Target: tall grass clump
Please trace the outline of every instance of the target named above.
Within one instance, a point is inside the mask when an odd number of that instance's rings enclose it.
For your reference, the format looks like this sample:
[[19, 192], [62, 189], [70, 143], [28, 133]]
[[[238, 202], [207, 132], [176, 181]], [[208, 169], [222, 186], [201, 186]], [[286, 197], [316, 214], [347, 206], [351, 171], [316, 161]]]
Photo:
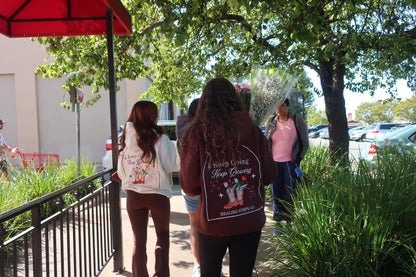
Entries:
[[[11, 170], [9, 176], [9, 180], [0, 179], [0, 213], [4, 212], [47, 194], [65, 187], [78, 180], [77, 171], [77, 162], [74, 160], [66, 160], [59, 168], [55, 165], [46, 165], [42, 171], [38, 171], [29, 165], [27, 169]], [[30, 225], [30, 211], [9, 221], [4, 227], [7, 229], [15, 231], [26, 228]], [[80, 170], [80, 179], [90, 176], [95, 174], [95, 165], [90, 163], [86, 159], [82, 159]], [[42, 207], [41, 213], [43, 217], [49, 216], [59, 209], [55, 201], [51, 201]], [[68, 204], [72, 203], [77, 199], [71, 194], [66, 194], [63, 198], [64, 202]], [[89, 188], [83, 188], [86, 192]], [[96, 186], [100, 183], [98, 182], [94, 184]], [[10, 235], [14, 233], [12, 231]]]
[[[325, 166], [318, 161], [323, 158], [310, 159], [304, 167], [325, 168], [324, 172], [318, 170], [316, 175], [308, 180], [308, 185], [299, 185], [291, 224], [283, 224], [279, 227], [284, 231], [282, 235], [273, 237], [273, 253], [270, 258], [273, 272], [278, 276], [416, 276], [416, 152], [405, 154], [392, 151], [378, 156], [376, 168], [361, 161], [354, 172], [346, 167]], [[311, 162], [315, 162], [315, 166], [310, 165]]]

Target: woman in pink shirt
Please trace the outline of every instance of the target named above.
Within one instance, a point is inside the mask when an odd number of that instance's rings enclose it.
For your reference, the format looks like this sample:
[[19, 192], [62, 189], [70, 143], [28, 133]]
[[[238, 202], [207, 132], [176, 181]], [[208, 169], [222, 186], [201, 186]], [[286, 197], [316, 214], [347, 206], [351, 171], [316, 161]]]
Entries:
[[[274, 212], [273, 219], [276, 221], [283, 221], [290, 222], [290, 212], [287, 207], [293, 205], [292, 197], [295, 195], [296, 187], [296, 183], [298, 178], [295, 172], [295, 168], [299, 166], [307, 151], [309, 144], [307, 129], [307, 125], [303, 119], [289, 112], [290, 105], [287, 97], [284, 102], [277, 103], [276, 108], [277, 115], [269, 119], [266, 126], [265, 135], [270, 147], [278, 173], [277, 177], [271, 185], [271, 189], [273, 196], [273, 206]], [[275, 229], [275, 234], [280, 234], [279, 230]]]

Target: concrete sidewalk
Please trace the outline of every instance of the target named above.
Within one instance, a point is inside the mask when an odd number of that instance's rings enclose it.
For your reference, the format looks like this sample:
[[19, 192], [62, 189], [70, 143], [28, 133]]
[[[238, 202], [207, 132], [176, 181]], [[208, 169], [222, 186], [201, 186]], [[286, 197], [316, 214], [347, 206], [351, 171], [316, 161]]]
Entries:
[[[173, 196], [171, 199], [170, 238], [170, 276], [175, 277], [191, 277], [193, 268], [193, 259], [189, 239], [189, 219], [183, 198], [181, 194], [179, 185], [173, 185]], [[122, 273], [113, 272], [113, 260], [109, 261], [100, 276], [104, 277], [119, 276], [132, 276], [131, 272], [133, 244], [133, 235], [126, 208], [126, 198], [123, 191], [121, 197], [122, 228], [123, 236], [123, 250], [125, 271]], [[273, 228], [271, 222], [271, 214], [269, 209], [266, 209], [267, 220], [266, 225], [263, 229], [262, 236], [258, 252], [258, 257], [253, 277], [268, 277], [273, 275], [264, 269], [265, 264], [262, 260], [268, 252], [268, 245], [267, 241], [273, 232]], [[147, 263], [150, 277], [154, 274], [154, 251], [156, 240], [156, 236], [152, 219], [150, 217], [148, 228], [148, 234], [147, 249], [148, 261]], [[223, 272], [225, 276], [229, 276], [229, 271], [228, 264], [229, 260], [227, 254], [223, 263]]]

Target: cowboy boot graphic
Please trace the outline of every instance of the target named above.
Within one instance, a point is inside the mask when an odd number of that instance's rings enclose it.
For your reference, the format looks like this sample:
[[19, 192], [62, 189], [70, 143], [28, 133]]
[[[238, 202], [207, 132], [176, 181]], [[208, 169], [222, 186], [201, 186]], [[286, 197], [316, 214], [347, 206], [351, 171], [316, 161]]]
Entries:
[[240, 186], [239, 185], [236, 189], [236, 193], [237, 199], [236, 205], [240, 205], [243, 206], [243, 188]]
[[234, 190], [230, 187], [229, 187], [227, 182], [224, 182], [224, 185], [226, 189], [226, 192], [229, 198], [229, 202], [224, 206], [224, 209], [229, 209], [237, 205], [236, 198], [235, 200]]
[[136, 184], [140, 182], [140, 171], [137, 166], [136, 169], [135, 167], [133, 171], [134, 177], [135, 179], [133, 183]]

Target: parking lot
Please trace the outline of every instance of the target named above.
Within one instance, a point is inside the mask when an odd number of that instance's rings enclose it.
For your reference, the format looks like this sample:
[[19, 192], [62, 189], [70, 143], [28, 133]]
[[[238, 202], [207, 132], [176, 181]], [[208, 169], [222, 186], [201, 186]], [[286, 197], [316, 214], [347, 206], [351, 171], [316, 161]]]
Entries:
[[[362, 142], [352, 141], [350, 139], [349, 144], [349, 152], [350, 160], [353, 161], [358, 161], [359, 159], [360, 154], [365, 142]], [[324, 146], [328, 146], [329, 144], [329, 139], [315, 138], [309, 138], [310, 144], [316, 146], [320, 146], [318, 145]]]

